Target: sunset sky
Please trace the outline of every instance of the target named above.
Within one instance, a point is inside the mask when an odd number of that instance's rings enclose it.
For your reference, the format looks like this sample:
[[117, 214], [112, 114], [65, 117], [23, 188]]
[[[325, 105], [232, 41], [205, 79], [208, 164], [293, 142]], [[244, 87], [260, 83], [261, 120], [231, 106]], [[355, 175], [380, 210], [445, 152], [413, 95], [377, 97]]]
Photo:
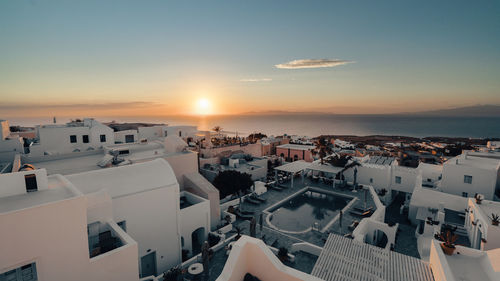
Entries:
[[234, 1], [37, 1], [6, 1], [0, 1], [0, 117], [64, 114], [109, 115], [231, 114], [244, 112], [277, 110], [346, 113], [377, 113], [414, 111], [482, 104], [500, 104], [500, 1]]

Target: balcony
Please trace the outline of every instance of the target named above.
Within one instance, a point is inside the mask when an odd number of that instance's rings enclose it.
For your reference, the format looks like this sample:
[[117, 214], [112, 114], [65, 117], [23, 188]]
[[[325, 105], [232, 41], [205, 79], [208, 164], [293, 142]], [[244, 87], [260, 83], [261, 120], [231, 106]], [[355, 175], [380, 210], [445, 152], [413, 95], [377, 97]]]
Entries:
[[117, 233], [122, 230], [114, 223], [107, 223], [95, 222], [87, 226], [88, 230], [89, 253], [90, 259], [100, 255], [111, 251], [125, 245], [126, 243], [124, 239]]
[[203, 202], [207, 201], [207, 200], [191, 193], [183, 191], [183, 192], [180, 193], [180, 208], [181, 210], [197, 204]]

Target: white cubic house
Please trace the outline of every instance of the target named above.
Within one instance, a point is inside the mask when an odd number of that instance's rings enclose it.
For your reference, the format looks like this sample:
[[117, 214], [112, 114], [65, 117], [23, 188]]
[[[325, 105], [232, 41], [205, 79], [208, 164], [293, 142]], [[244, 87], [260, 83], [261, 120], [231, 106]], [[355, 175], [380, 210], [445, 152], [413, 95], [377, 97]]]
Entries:
[[475, 193], [482, 194], [486, 200], [493, 200], [496, 189], [500, 188], [500, 159], [479, 156], [466, 152], [449, 160], [443, 164], [443, 173], [441, 182], [439, 186], [440, 190], [447, 193], [459, 195], [465, 197], [474, 197]]
[[37, 136], [37, 140], [30, 148], [30, 156], [34, 157], [38, 156], [68, 154], [75, 152], [81, 152], [97, 150], [107, 145], [111, 145], [115, 143], [113, 130], [109, 127], [91, 118], [86, 118], [81, 121], [73, 121], [63, 125], [40, 125], [36, 127]]
[[112, 220], [105, 217], [88, 216], [92, 211], [87, 198], [66, 179], [58, 174], [47, 177], [45, 169], [27, 171], [0, 175], [0, 237], [0, 280], [18, 281], [51, 280], [55, 281], [72, 280], [127, 280], [134, 281], [138, 279], [137, 252], [137, 243]]
[[180, 193], [179, 186], [174, 173], [168, 162], [160, 158], [148, 162], [86, 172], [67, 176], [68, 180], [74, 184], [82, 193], [95, 197], [105, 191], [111, 198], [113, 219], [130, 235], [138, 242], [141, 276], [157, 275], [182, 262], [182, 247], [183, 241], [186, 249], [191, 252], [199, 251], [210, 230], [210, 206], [209, 201], [188, 192]]

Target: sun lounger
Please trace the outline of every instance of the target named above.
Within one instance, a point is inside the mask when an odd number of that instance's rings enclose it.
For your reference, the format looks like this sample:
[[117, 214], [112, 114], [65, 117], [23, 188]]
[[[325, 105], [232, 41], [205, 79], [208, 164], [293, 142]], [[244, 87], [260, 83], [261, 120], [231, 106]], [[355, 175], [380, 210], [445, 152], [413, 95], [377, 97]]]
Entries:
[[250, 220], [254, 217], [253, 216], [241, 213], [240, 211], [237, 211], [235, 212], [238, 218], [245, 220]]
[[245, 202], [247, 202], [255, 205], [259, 205], [261, 202], [250, 197], [247, 197], [245, 200]]
[[356, 211], [352, 210], [354, 211], [350, 211], [350, 215], [351, 214], [355, 216], [364, 217], [368, 217], [372, 215], [373, 211], [369, 210], [364, 212], [360, 212]]
[[251, 198], [255, 200], [259, 201], [263, 203], [266, 202], [266, 199], [263, 198], [255, 194], [254, 194], [250, 196], [252, 197]]
[[252, 215], [256, 212], [252, 211], [245, 211], [239, 210], [242, 214], [247, 215]]
[[371, 207], [364, 209], [365, 208], [354, 207], [353, 210], [357, 210], [356, 211], [364, 213], [364, 212], [368, 211], [372, 211], [373, 209], [372, 205]]
[[348, 226], [348, 229], [352, 231], [359, 225], [359, 221], [355, 220], [357, 221], [353, 221], [351, 225]]

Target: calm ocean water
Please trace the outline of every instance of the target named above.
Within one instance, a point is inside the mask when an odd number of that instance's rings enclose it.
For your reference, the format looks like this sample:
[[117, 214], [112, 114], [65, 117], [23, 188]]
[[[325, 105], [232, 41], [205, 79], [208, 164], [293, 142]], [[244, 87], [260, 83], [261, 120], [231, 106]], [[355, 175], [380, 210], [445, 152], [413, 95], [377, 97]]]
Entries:
[[[186, 117], [187, 116], [157, 117], [95, 117], [100, 121], [136, 122], [150, 122], [167, 123], [171, 125], [197, 125], [201, 130], [210, 129], [217, 125], [222, 127], [224, 131], [238, 132], [241, 136], [255, 132], [260, 132], [270, 135], [290, 134], [305, 135], [314, 137], [322, 134], [349, 135], [396, 135], [422, 137], [429, 136], [460, 137], [472, 137], [477, 138], [500, 137], [500, 117], [438, 117], [371, 115], [295, 115], [252, 115], [230, 116]], [[23, 125], [46, 124], [52, 122], [52, 116], [42, 118], [7, 118], [12, 125]], [[58, 123], [67, 122], [69, 117], [58, 117]]]

